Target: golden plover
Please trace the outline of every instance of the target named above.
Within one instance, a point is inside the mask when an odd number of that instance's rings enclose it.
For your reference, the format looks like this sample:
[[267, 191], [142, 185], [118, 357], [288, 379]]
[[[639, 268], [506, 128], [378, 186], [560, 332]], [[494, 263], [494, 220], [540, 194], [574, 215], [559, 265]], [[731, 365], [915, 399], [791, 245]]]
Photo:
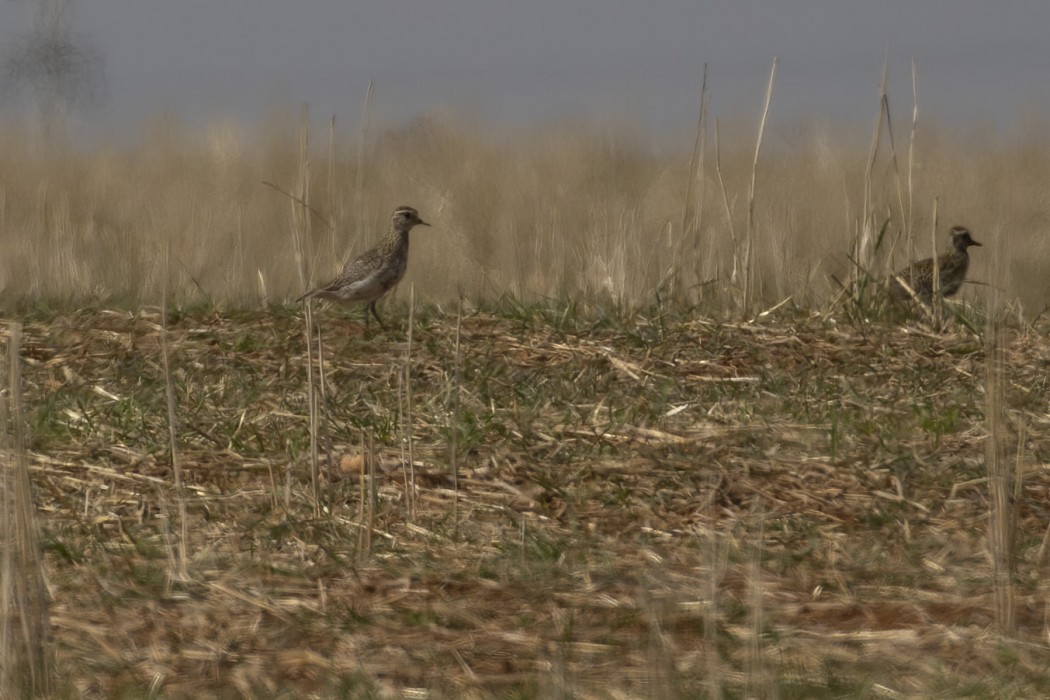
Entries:
[[369, 311], [375, 316], [381, 327], [386, 328], [376, 309], [376, 302], [402, 279], [407, 267], [410, 230], [417, 225], [431, 226], [421, 219], [416, 209], [408, 206], [400, 206], [393, 212], [388, 232], [378, 245], [350, 261], [339, 276], [300, 297], [297, 302], [315, 298], [346, 302], [367, 302], [364, 313], [366, 326], [369, 320]]
[[[962, 226], [954, 226], [951, 232], [953, 250], [938, 257], [937, 262], [939, 273], [939, 288], [942, 296], [949, 297], [957, 293], [965, 278], [969, 264], [968, 247], [983, 245], [973, 239], [969, 230]], [[918, 299], [927, 304], [931, 301], [933, 293], [933, 278], [934, 262], [931, 257], [914, 263], [892, 275], [889, 281], [889, 296], [896, 301], [905, 301], [912, 298], [912, 294], [900, 281], [904, 281]]]

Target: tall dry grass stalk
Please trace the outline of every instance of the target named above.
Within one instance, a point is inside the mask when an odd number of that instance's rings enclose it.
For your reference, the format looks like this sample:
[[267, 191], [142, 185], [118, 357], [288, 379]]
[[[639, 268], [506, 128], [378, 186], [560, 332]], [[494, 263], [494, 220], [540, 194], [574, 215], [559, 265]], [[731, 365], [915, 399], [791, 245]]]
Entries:
[[703, 610], [704, 641], [705, 649], [705, 684], [708, 696], [712, 700], [721, 700], [723, 693], [723, 673], [720, 653], [718, 646], [718, 629], [721, 583], [724, 567], [722, 560], [722, 539], [717, 529], [712, 527], [707, 544], [709, 561], [706, 578], [707, 589], [706, 594], [707, 602]]
[[[1005, 377], [1006, 311], [1001, 289], [1004, 276], [1000, 251], [997, 246], [990, 250], [991, 278], [985, 333], [985, 418], [987, 434], [985, 452], [989, 489], [989, 529], [988, 540], [993, 562], [993, 585], [997, 628], [1001, 634], [1013, 637], [1016, 633], [1016, 613], [1014, 583], [1016, 558], [1015, 553], [1015, 536], [1018, 501], [1023, 492], [1019, 489], [1017, 463], [1009, 458], [1007, 447], [1009, 438], [1006, 413], [1006, 395], [1007, 385]], [[1017, 454], [1020, 462], [1022, 435]]]
[[888, 72], [884, 72], [884, 77], [881, 92], [881, 109], [885, 116], [886, 130], [890, 148], [889, 156], [892, 167], [893, 181], [895, 186], [897, 210], [896, 214], [901, 228], [906, 230], [906, 225], [909, 217], [905, 201], [904, 187], [905, 183], [904, 178], [901, 173], [898, 159], [896, 143], [893, 126], [892, 112], [890, 105], [886, 84], [888, 80]]
[[854, 280], [882, 271], [876, 270], [876, 231], [878, 227], [874, 219], [875, 197], [873, 190], [875, 183], [874, 172], [879, 154], [887, 105], [886, 94], [887, 73], [888, 65], [884, 64], [883, 76], [880, 84], [879, 107], [864, 172], [861, 214], [854, 251], [855, 259]]
[[676, 700], [682, 696], [682, 692], [677, 682], [674, 661], [676, 650], [673, 636], [665, 626], [665, 620], [669, 612], [673, 616], [673, 607], [661, 596], [653, 596], [651, 592], [660, 590], [663, 582], [661, 572], [657, 571], [655, 575], [650, 576], [646, 588], [646, 593], [641, 596], [640, 607], [648, 621], [649, 632], [645, 651], [646, 659], [646, 697], [655, 700]]
[[18, 322], [8, 323], [8, 344], [6, 382], [0, 407], [0, 429], [3, 439], [0, 443], [0, 572], [0, 697], [49, 697], [54, 687], [52, 650], [50, 640], [49, 597], [46, 585], [26, 445], [20, 358], [22, 327]]
[[776, 697], [771, 673], [766, 664], [764, 649], [763, 634], [765, 623], [765, 615], [762, 560], [764, 529], [764, 513], [758, 512], [753, 515], [756, 531], [750, 541], [750, 561], [747, 568], [748, 599], [747, 603], [750, 626], [750, 634], [747, 647], [746, 678], [748, 697], [763, 698], [772, 698]]
[[914, 230], [914, 194], [915, 148], [918, 125], [919, 105], [918, 98], [917, 65], [914, 58], [911, 63], [911, 81], [913, 102], [909, 138], [907, 166], [907, 215], [904, 222], [906, 239], [910, 241]]
[[[369, 80], [366, 92], [362, 113], [355, 173], [354, 202], [354, 216], [358, 235], [366, 229], [368, 221], [366, 216], [366, 212], [364, 196], [365, 192], [365, 169], [368, 162], [367, 152], [369, 131], [371, 124], [371, 108], [374, 86], [373, 81]], [[345, 254], [343, 264], [349, 261], [354, 245]], [[357, 240], [356, 236], [352, 243], [356, 244]]]
[[[914, 155], [918, 110], [914, 62], [912, 68], [913, 100], [908, 150], [907, 173], [902, 175], [899, 159], [888, 89], [888, 57], [884, 64], [879, 89], [878, 112], [864, 171], [862, 207], [856, 242], [854, 246], [855, 273], [858, 278], [883, 277], [893, 266], [893, 256], [902, 233], [908, 242], [909, 260], [914, 249], [912, 239], [914, 191]], [[875, 187], [880, 184], [874, 172], [879, 160], [884, 130], [889, 146], [887, 175], [891, 182], [882, 182], [883, 191], [876, 194]], [[892, 221], [898, 234], [892, 237], [888, 246], [886, 238]]]
[[732, 265], [730, 273], [729, 282], [731, 288], [739, 283], [739, 278], [742, 273], [739, 253], [740, 247], [736, 232], [732, 206], [722, 167], [721, 133], [719, 119], [715, 119], [715, 167], [718, 185], [725, 214], [726, 224], [732, 245]]
[[359, 485], [360, 491], [358, 556], [365, 559], [371, 555], [373, 530], [375, 526], [376, 510], [378, 502], [378, 490], [376, 462], [378, 458], [375, 451], [374, 434], [370, 428], [366, 433], [363, 440], [364, 452], [364, 468], [361, 474]]
[[707, 100], [707, 64], [703, 69], [696, 129], [692, 151], [687, 172], [686, 191], [682, 211], [681, 234], [673, 259], [672, 278], [672, 300], [679, 301], [682, 294], [682, 280], [681, 267], [686, 261], [685, 252], [687, 241], [692, 253], [693, 277], [694, 285], [704, 279], [709, 267], [699, 253], [702, 241], [701, 235], [705, 200], [705, 189], [704, 184], [708, 105]]
[[[313, 210], [310, 204], [309, 121], [308, 106], [304, 104], [301, 113], [299, 134], [298, 167], [298, 195], [292, 198], [292, 231], [302, 292], [308, 291], [312, 285], [312, 276], [307, 269], [307, 260], [312, 260], [312, 218]], [[304, 305], [304, 344], [306, 348], [307, 378], [307, 394], [310, 428], [310, 464], [311, 486], [315, 517], [321, 517], [322, 507], [319, 437], [320, 425], [318, 384], [324, 385], [324, 378], [318, 379], [317, 374], [323, 370], [321, 355], [320, 330], [316, 360], [313, 348], [314, 323], [311, 300], [307, 299]]]
[[458, 529], [459, 519], [459, 470], [458, 437], [460, 426], [460, 403], [462, 384], [461, 355], [460, 350], [462, 311], [462, 304], [457, 305], [457, 311], [453, 358], [453, 376], [452, 399], [453, 403], [451, 418], [452, 422], [450, 440], [450, 454], [449, 465], [454, 492], [453, 509], [453, 520], [454, 528]]
[[938, 199], [934, 198], [931, 217], [930, 236], [930, 249], [933, 263], [932, 268], [931, 309], [934, 328], [940, 329], [943, 321], [943, 300], [940, 293], [940, 276], [938, 248]]
[[755, 201], [758, 163], [769, 114], [778, 61], [775, 57], [771, 69], [767, 86], [759, 125], [751, 168], [751, 174], [748, 192], [747, 227], [747, 235], [743, 254], [742, 311], [745, 316], [750, 315], [755, 295], [755, 276], [754, 257], [756, 242]]
[[332, 212], [336, 212], [339, 201], [336, 194], [336, 187], [337, 179], [336, 175], [337, 159], [337, 140], [336, 117], [334, 114], [329, 121], [329, 135], [327, 165], [327, 188], [326, 193], [327, 211]]
[[414, 414], [412, 380], [412, 356], [415, 302], [414, 284], [410, 287], [409, 298], [408, 325], [404, 356], [399, 379], [402, 389], [400, 393], [403, 399], [401, 413], [403, 457], [406, 505], [409, 523], [415, 519], [415, 504], [416, 490], [414, 438]]
[[[177, 546], [176, 570], [173, 577], [181, 581], [187, 581], [189, 577], [187, 568], [189, 531], [187, 507], [187, 499], [180, 453], [178, 446], [178, 434], [175, 391], [171, 367], [168, 333], [168, 302], [167, 283], [163, 288], [161, 311], [160, 341], [165, 384], [169, 438], [169, 446], [176, 496], [178, 504], [179, 534]], [[168, 268], [167, 253], [164, 267]]]

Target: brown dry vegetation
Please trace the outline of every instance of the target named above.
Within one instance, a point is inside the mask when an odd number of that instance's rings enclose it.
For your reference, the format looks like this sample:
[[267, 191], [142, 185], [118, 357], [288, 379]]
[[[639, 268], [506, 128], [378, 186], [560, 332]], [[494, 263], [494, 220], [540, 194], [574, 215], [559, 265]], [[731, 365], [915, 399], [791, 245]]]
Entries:
[[[768, 145], [760, 161], [755, 204], [756, 301], [773, 312], [743, 314], [732, 262], [744, 232], [753, 143], [721, 134], [722, 195], [710, 136], [699, 186], [692, 185], [688, 155], [656, 155], [628, 136], [550, 129], [506, 138], [425, 119], [371, 139], [363, 162], [350, 145], [312, 149], [309, 201], [317, 211], [305, 247], [310, 276], [327, 277], [346, 253], [372, 239], [394, 205], [412, 204], [435, 226], [414, 236], [410, 272], [388, 314], [401, 327], [365, 335], [355, 311], [314, 310], [325, 331], [318, 496], [311, 471], [307, 358], [301, 317], [285, 301], [302, 291], [295, 263], [293, 202], [262, 181], [299, 193], [301, 173], [293, 126], [249, 136], [229, 127], [200, 135], [160, 121], [134, 147], [69, 155], [34, 155], [18, 131], [0, 132], [0, 304], [24, 325], [21, 352], [28, 460], [51, 600], [46, 634], [59, 694], [71, 697], [1036, 697], [1050, 694], [1046, 587], [1050, 344], [1040, 311], [1050, 302], [1044, 235], [1050, 152], [1038, 129], [1007, 142], [967, 142], [920, 131], [912, 186], [881, 148], [864, 196], [867, 149], [811, 129]], [[858, 234], [885, 229], [884, 245], [861, 256], [875, 275], [929, 250], [934, 197], [942, 227], [964, 222], [986, 246], [974, 251], [971, 278], [943, 331], [886, 313], [867, 293], [844, 299], [830, 275], [846, 281]], [[1013, 623], [999, 635], [986, 444], [994, 431], [995, 450], [1018, 466]], [[1017, 310], [1001, 342], [1004, 373], [988, 393], [983, 303], [993, 258], [1006, 273], [998, 287]], [[159, 303], [167, 279], [174, 299], [168, 338], [178, 460], [172, 456]], [[1003, 403], [1002, 425], [987, 418], [986, 392]], [[418, 301], [409, 346], [405, 302], [411, 287]]]
[[[309, 273], [315, 280], [333, 275], [349, 251], [374, 241], [395, 205], [415, 205], [434, 228], [415, 235], [408, 281], [430, 303], [511, 295], [523, 301], [572, 298], [585, 305], [610, 301], [638, 308], [662, 299], [734, 307], [734, 236], [745, 236], [754, 136], [749, 129], [723, 127], [719, 139], [723, 194], [716, 167], [714, 130], [708, 125], [699, 183], [690, 176], [690, 151], [659, 154], [629, 134], [556, 127], [507, 135], [429, 117], [402, 129], [369, 135], [363, 159], [352, 133], [312, 134], [310, 202], [317, 212], [307, 247]], [[172, 290], [177, 299], [244, 304], [293, 299], [301, 293], [291, 233], [291, 201], [262, 182], [299, 193], [299, 145], [294, 120], [254, 133], [226, 124], [199, 133], [160, 119], [133, 146], [40, 156], [30, 148], [31, 139], [18, 129], [0, 130], [0, 243], [5, 253], [0, 275], [0, 300], [8, 310], [21, 299], [95, 299], [112, 304], [160, 303], [166, 245], [172, 244]], [[803, 306], [824, 305], [851, 271], [848, 257], [861, 231], [888, 230], [883, 247], [863, 260], [877, 275], [930, 252], [933, 203], [939, 201], [938, 247], [945, 248], [950, 225], [964, 223], [986, 247], [975, 252], [971, 278], [985, 284], [988, 247], [1001, 247], [1007, 264], [1006, 294], [1033, 316], [1050, 304], [1050, 219], [1045, 183], [1050, 177], [1050, 143], [1040, 127], [1000, 140], [941, 132], [919, 125], [912, 167], [908, 167], [909, 132], [895, 134], [896, 161], [883, 134], [870, 179], [866, 175], [869, 144], [831, 130], [808, 126], [767, 138], [757, 172], [754, 223], [755, 300], [770, 306], [788, 297]]]
[[[759, 324], [634, 317], [624, 324], [508, 307], [464, 315], [457, 368], [454, 320], [429, 312], [417, 315], [411, 356], [401, 330], [365, 338], [360, 324], [328, 318], [320, 515], [311, 497], [303, 335], [299, 318], [282, 309], [242, 315], [201, 312], [173, 319], [170, 340], [189, 531], [185, 580], [178, 577], [177, 512], [169, 452], [158, 314], [85, 311], [28, 322], [23, 349], [31, 466], [42, 527], [58, 675], [67, 694], [88, 697], [301, 697], [711, 697], [719, 686], [728, 696], [835, 697], [1036, 697], [1050, 692], [1046, 642], [1050, 344], [1043, 333], [1013, 330], [1005, 347], [1010, 451], [1024, 471], [1019, 514], [1016, 641], [997, 636], [987, 540], [988, 488], [985, 477], [981, 339], [962, 329], [940, 334], [889, 324], [844, 327], [818, 317], [769, 317]], [[449, 470], [459, 464], [458, 496]]]

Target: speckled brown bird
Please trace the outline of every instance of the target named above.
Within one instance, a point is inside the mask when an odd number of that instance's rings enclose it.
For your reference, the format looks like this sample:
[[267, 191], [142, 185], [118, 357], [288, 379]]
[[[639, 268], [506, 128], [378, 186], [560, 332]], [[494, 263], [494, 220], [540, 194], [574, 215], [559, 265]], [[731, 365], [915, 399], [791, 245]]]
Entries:
[[301, 302], [307, 299], [316, 298], [345, 302], [367, 302], [364, 312], [366, 326], [369, 320], [369, 311], [374, 315], [381, 327], [386, 328], [376, 309], [376, 302], [402, 279], [407, 267], [410, 230], [417, 225], [431, 226], [421, 219], [416, 209], [408, 206], [400, 206], [393, 212], [388, 232], [380, 244], [348, 262], [339, 276], [302, 296], [296, 301]]
[[[973, 239], [969, 230], [962, 226], [956, 226], [951, 230], [952, 250], [938, 257], [939, 281], [940, 294], [945, 297], [953, 296], [958, 291], [965, 279], [969, 264], [968, 247], [983, 245]], [[896, 301], [906, 301], [912, 298], [912, 294], [924, 303], [929, 304], [933, 295], [933, 278], [934, 262], [932, 257], [914, 263], [892, 275], [889, 280], [889, 296]], [[907, 284], [907, 289], [901, 281]]]

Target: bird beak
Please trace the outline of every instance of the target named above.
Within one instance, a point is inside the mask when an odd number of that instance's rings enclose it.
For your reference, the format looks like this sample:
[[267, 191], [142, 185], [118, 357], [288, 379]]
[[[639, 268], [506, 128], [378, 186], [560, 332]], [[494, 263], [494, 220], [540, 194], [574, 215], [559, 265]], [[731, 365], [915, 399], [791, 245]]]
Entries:
[[419, 225], [427, 226], [429, 227], [432, 225], [420, 219], [419, 219], [417, 223]]
[[971, 244], [979, 247], [983, 247], [982, 244], [971, 238]]

